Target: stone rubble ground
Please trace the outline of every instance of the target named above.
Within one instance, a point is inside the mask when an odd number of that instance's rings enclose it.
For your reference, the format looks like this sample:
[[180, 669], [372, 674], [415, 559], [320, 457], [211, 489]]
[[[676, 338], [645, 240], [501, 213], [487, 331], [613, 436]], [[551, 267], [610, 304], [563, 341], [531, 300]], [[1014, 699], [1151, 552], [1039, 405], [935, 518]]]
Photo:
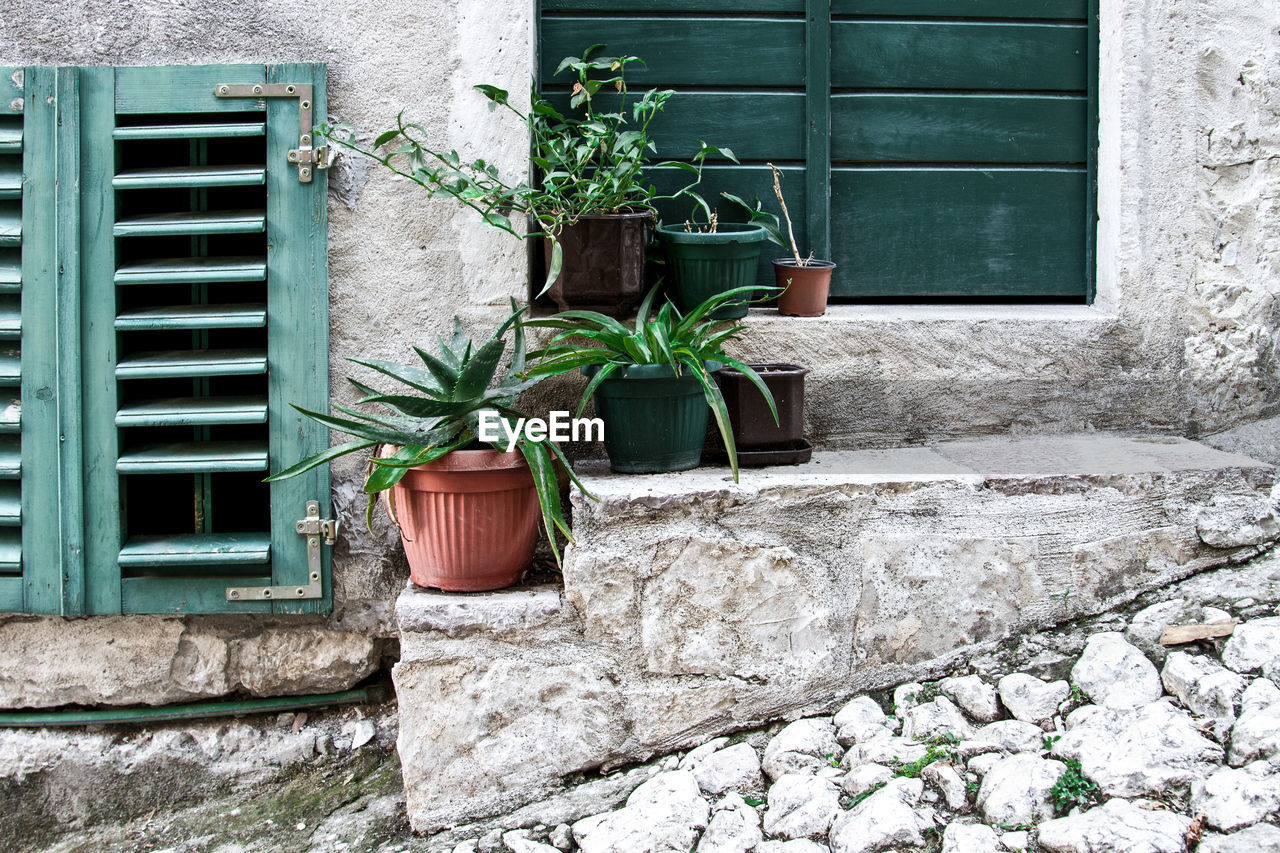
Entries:
[[[882, 853], [888, 851], [1094, 853], [1280, 853], [1280, 551], [1242, 565], [1199, 575], [1117, 611], [1041, 633], [1014, 638], [949, 677], [853, 698], [826, 715], [711, 740], [694, 749], [588, 781], [506, 816], [428, 837], [409, 834], [393, 776], [377, 786], [360, 781], [338, 807], [248, 840], [221, 834], [215, 819], [198, 835], [190, 815], [149, 816], [154, 833], [144, 844], [137, 823], [84, 828], [43, 849], [60, 853], [109, 849], [201, 853], [380, 851], [384, 853], [659, 853]], [[1165, 649], [1157, 643], [1164, 625], [1240, 619], [1231, 637]], [[372, 727], [388, 764], [392, 721], [347, 720], [347, 750]], [[205, 817], [228, 815], [226, 799], [202, 805]]]

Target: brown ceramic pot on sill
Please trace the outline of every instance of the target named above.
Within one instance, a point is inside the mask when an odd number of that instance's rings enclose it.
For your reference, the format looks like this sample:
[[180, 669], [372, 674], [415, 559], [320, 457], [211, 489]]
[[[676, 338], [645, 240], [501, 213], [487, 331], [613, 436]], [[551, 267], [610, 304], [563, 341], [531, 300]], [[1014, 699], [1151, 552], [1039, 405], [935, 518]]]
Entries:
[[833, 261], [811, 260], [804, 266], [797, 265], [793, 257], [772, 260], [777, 288], [785, 288], [778, 298], [778, 311], [784, 315], [811, 317], [822, 316], [826, 310], [832, 273], [836, 265]]
[[[642, 300], [645, 292], [644, 271], [647, 229], [653, 215], [649, 210], [610, 214], [584, 215], [562, 229], [558, 236], [563, 256], [561, 274], [547, 294], [561, 310], [591, 310], [615, 317], [628, 317]], [[549, 271], [552, 251], [550, 240], [544, 237], [545, 272]]]
[[489, 591], [513, 586], [531, 564], [538, 533], [540, 509], [532, 475], [522, 454], [489, 449], [455, 450], [437, 461], [409, 469], [402, 480], [392, 488], [388, 506], [389, 516], [398, 524], [410, 567], [410, 580], [419, 586], [459, 592]]

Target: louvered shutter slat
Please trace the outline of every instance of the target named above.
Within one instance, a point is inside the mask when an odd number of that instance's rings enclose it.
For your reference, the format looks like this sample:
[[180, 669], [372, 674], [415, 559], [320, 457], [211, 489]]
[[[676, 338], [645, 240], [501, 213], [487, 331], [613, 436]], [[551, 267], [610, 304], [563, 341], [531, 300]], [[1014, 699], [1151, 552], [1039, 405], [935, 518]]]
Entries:
[[269, 563], [270, 557], [270, 537], [265, 534], [192, 535], [164, 537], [137, 537], [121, 550], [119, 559], [122, 566], [131, 567], [187, 566], [213, 566]]
[[201, 211], [177, 212], [136, 217], [117, 221], [113, 233], [118, 237], [150, 237], [200, 235], [252, 234], [265, 232], [266, 223], [265, 212], [261, 210], [233, 210], [211, 212]]
[[143, 427], [246, 424], [262, 424], [268, 421], [267, 403], [265, 397], [193, 397], [156, 400], [120, 408], [117, 412], [115, 422], [118, 427]]
[[[266, 326], [266, 306], [262, 303], [246, 303], [242, 304], [221, 304], [215, 307], [196, 305], [179, 305], [159, 307], [121, 313], [116, 317], [115, 328], [119, 331], [211, 329], [218, 328], [258, 328]], [[3, 309], [0, 305], [0, 333], [3, 333]]]
[[233, 442], [207, 441], [148, 446], [120, 455], [116, 467], [120, 473], [129, 474], [217, 473], [267, 470], [267, 446], [265, 441], [253, 442]]
[[117, 285], [165, 284], [195, 284], [261, 282], [266, 280], [266, 257], [236, 257], [218, 258], [198, 257], [175, 259], [167, 259], [125, 264], [116, 270], [114, 278]]
[[[127, 171], [116, 175], [111, 183], [116, 190], [127, 189], [204, 188], [261, 185], [265, 183], [265, 168], [260, 166], [224, 167], [212, 166], [189, 166]], [[0, 193], [4, 188], [4, 175], [0, 172]]]

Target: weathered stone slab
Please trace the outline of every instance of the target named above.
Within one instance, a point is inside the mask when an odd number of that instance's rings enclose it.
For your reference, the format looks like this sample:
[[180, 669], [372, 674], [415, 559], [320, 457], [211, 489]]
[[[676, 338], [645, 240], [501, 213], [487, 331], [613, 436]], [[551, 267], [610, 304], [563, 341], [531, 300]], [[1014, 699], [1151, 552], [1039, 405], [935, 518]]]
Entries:
[[[1180, 439], [1085, 435], [955, 442], [931, 447], [816, 453], [808, 466], [744, 470], [737, 485], [723, 467], [652, 476], [613, 475], [596, 468], [582, 472], [598, 503], [573, 494], [576, 544], [566, 553], [564, 590], [516, 591], [466, 599], [409, 591], [401, 598], [402, 661], [394, 671], [402, 708], [401, 751], [411, 819], [419, 830], [517, 805], [548, 793], [549, 779], [587, 768], [617, 766], [770, 720], [834, 712], [843, 698], [905, 681], [933, 676], [944, 666], [1017, 632], [1100, 611], [1194, 572], [1257, 552], [1257, 547], [1215, 548], [1197, 534], [1197, 518], [1216, 496], [1237, 495], [1242, 506], [1271, 498], [1272, 467]], [[817, 769], [842, 759], [833, 726], [831, 745], [810, 756]], [[880, 752], [858, 743], [856, 760], [876, 760]], [[911, 724], [931, 727], [919, 712]]]
[[222, 696], [241, 689], [254, 695], [271, 696], [335, 692], [353, 687], [379, 668], [382, 643], [367, 634], [340, 630], [317, 621], [288, 624], [263, 624], [262, 619], [241, 617], [186, 617], [139, 616], [81, 619], [41, 616], [0, 620], [0, 656], [6, 663], [0, 675], [0, 708], [46, 708], [67, 705], [159, 705]]

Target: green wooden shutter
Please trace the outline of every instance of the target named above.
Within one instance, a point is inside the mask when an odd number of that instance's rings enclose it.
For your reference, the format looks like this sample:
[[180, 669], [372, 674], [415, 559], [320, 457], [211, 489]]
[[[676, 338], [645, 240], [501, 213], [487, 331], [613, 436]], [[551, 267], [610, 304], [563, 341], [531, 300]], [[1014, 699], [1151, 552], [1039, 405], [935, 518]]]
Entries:
[[[687, 156], [701, 138], [733, 148], [744, 164], [709, 170], [705, 196], [727, 189], [774, 203], [765, 161], [780, 166], [799, 244], [840, 263], [832, 288], [836, 297], [932, 300], [986, 298], [1089, 299], [1094, 275], [1097, 28], [1097, 0], [575, 0], [540, 0], [539, 79], [544, 91], [555, 96], [564, 89], [552, 75], [561, 58], [596, 43], [644, 57], [649, 65], [633, 76], [635, 86], [670, 86], [679, 92], [653, 129], [662, 157]], [[662, 211], [678, 222], [689, 215], [688, 205]], [[761, 262], [761, 280], [772, 283], [766, 260]]]
[[289, 404], [321, 409], [327, 402], [327, 225], [323, 173], [303, 184], [287, 153], [299, 146], [299, 99], [217, 98], [217, 84], [293, 83], [312, 86], [315, 114], [324, 115], [324, 66], [314, 65], [194, 67], [42, 69], [27, 78], [56, 77], [56, 170], [76, 179], [58, 182], [56, 221], [42, 217], [35, 227], [55, 231], [58, 305], [54, 313], [61, 364], [55, 417], [75, 421], [58, 435], [59, 503], [66, 505], [57, 533], [69, 546], [62, 555], [44, 554], [28, 575], [63, 577], [60, 594], [25, 600], [25, 609], [72, 614], [231, 612], [325, 613], [332, 602], [327, 553], [322, 554], [322, 598], [228, 601], [227, 587], [308, 586], [308, 541], [295, 530], [310, 500], [329, 510], [326, 471], [267, 486], [263, 476], [327, 445], [327, 432], [301, 417]]
[[21, 442], [20, 429], [21, 407], [21, 284], [23, 138], [23, 90], [21, 69], [0, 68], [0, 407], [0, 509], [0, 612], [21, 610], [23, 601], [21, 510]]

